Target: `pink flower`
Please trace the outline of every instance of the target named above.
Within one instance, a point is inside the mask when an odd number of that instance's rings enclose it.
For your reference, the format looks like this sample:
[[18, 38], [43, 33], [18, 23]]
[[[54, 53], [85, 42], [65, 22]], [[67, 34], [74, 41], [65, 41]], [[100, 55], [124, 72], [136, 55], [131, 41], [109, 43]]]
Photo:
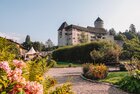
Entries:
[[9, 73], [11, 69], [10, 68], [8, 62], [4, 61], [5, 62], [0, 62], [0, 68], [1, 68], [7, 72], [5, 73]]
[[12, 70], [7, 74], [9, 75], [7, 75], [9, 80], [12, 82], [16, 81], [17, 82], [22, 82], [23, 80], [22, 74], [22, 70], [19, 68], [14, 69], [16, 70]]
[[13, 60], [14, 65], [18, 68], [22, 68], [27, 65], [22, 61], [17, 60]]
[[27, 82], [25, 86], [25, 91], [27, 91], [31, 93], [32, 94], [43, 94], [43, 86], [40, 84], [36, 82]]

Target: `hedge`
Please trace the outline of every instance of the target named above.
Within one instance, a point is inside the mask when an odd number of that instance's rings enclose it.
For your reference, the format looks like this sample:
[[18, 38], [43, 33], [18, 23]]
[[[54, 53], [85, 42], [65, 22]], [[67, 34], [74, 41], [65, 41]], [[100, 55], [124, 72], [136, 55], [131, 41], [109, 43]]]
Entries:
[[95, 41], [91, 43], [82, 44], [74, 46], [71, 46], [61, 47], [53, 51], [52, 56], [54, 60], [59, 61], [69, 62], [80, 63], [86, 63], [93, 62], [93, 60], [90, 55], [90, 52], [94, 50], [98, 50], [97, 51], [102, 49], [104, 48], [111, 47], [109, 48], [116, 46], [116, 44], [110, 42], [104, 41]]

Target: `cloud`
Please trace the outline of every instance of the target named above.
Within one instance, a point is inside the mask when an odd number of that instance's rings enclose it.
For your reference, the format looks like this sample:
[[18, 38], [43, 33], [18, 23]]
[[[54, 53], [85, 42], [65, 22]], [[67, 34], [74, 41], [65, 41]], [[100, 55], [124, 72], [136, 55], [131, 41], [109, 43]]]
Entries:
[[25, 36], [23, 35], [18, 34], [14, 33], [8, 33], [0, 32], [0, 36], [3, 37], [7, 38], [8, 39], [12, 39], [14, 41], [21, 43], [24, 41]]

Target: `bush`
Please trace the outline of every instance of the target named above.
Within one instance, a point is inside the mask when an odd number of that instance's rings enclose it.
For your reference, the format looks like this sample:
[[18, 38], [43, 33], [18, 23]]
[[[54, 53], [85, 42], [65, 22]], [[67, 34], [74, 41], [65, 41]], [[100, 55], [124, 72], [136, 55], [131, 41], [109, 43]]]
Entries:
[[89, 71], [90, 67], [91, 64], [87, 63], [85, 64], [83, 64], [83, 74], [85, 74]]
[[[106, 51], [109, 51], [106, 49], [112, 49], [113, 47], [113, 50], [119, 53], [120, 51], [119, 52], [119, 47], [115, 44], [110, 42], [104, 41], [93, 41], [95, 42], [83, 44], [74, 46], [61, 47], [57, 49], [54, 51], [53, 52], [52, 56], [54, 60], [58, 61], [69, 62], [81, 63], [84, 64], [82, 63], [92, 62], [94, 61], [91, 56], [90, 54], [93, 50], [98, 51], [104, 52], [102, 53], [105, 54], [104, 57], [106, 54], [105, 55]], [[110, 61], [107, 61], [110, 57], [105, 57], [107, 58], [102, 57], [102, 55], [98, 54], [100, 55], [97, 55], [101, 57], [100, 59], [101, 59], [100, 63], [105, 63], [104, 60], [105, 59], [108, 63]], [[97, 61], [99, 60], [94, 60]]]
[[119, 67], [120, 71], [126, 71], [125, 65], [124, 64], [120, 64]]
[[118, 84], [120, 87], [122, 89], [129, 92], [137, 94], [140, 94], [140, 61], [136, 59], [134, 59], [130, 62], [126, 62], [122, 64], [124, 64], [126, 69], [128, 70], [129, 76], [127, 76], [118, 83]]
[[95, 80], [98, 79], [102, 79], [106, 77], [108, 73], [108, 69], [107, 66], [106, 66], [103, 64], [95, 64], [97, 65], [89, 64], [90, 65], [87, 64], [85, 65], [83, 65], [83, 70], [84, 74], [83, 75], [87, 78]]
[[69, 63], [68, 67], [72, 67], [74, 65], [71, 63]]
[[54, 60], [49, 60], [51, 61], [47, 61], [47, 66], [50, 67], [55, 67], [57, 64], [58, 63]]
[[131, 93], [140, 94], [140, 80], [135, 78], [131, 76], [126, 76], [125, 78], [121, 80], [118, 84], [120, 87], [122, 89], [126, 91]]
[[58, 87], [53, 91], [49, 94], [74, 94], [73, 90], [72, 92], [71, 89], [71, 84], [70, 83], [67, 83], [63, 84], [63, 85]]
[[0, 62], [0, 73], [1, 71], [1, 70], [5, 72], [6, 73], [2, 73], [0, 76], [0, 93], [3, 94], [43, 94], [43, 85], [39, 84], [41, 83], [35, 82], [31, 82], [26, 80], [22, 75], [22, 69], [25, 65], [26, 67], [26, 64], [24, 62], [16, 60], [13, 61], [14, 68], [10, 68], [8, 62]]
[[13, 43], [4, 38], [0, 37], [0, 61], [13, 61], [11, 60], [15, 59], [15, 56], [16, 58], [19, 54], [19, 50], [16, 45], [16, 44]]
[[34, 81], [38, 80], [36, 78], [37, 75], [42, 76], [43, 76], [43, 75], [46, 71], [48, 69], [46, 63], [46, 59], [44, 58], [40, 59], [39, 59], [32, 61], [27, 62], [27, 63], [29, 67], [29, 80]]
[[57, 83], [57, 81], [53, 78], [48, 76], [48, 78], [47, 76], [44, 80], [43, 86], [44, 92], [44, 94], [49, 94], [51, 88], [53, 88]]

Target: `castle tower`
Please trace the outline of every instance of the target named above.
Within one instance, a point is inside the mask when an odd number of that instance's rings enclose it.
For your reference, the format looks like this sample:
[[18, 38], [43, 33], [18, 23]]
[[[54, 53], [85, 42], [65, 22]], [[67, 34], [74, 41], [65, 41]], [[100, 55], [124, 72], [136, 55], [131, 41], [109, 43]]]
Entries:
[[95, 28], [104, 28], [103, 24], [104, 24], [103, 20], [99, 17], [95, 20], [94, 24]]

